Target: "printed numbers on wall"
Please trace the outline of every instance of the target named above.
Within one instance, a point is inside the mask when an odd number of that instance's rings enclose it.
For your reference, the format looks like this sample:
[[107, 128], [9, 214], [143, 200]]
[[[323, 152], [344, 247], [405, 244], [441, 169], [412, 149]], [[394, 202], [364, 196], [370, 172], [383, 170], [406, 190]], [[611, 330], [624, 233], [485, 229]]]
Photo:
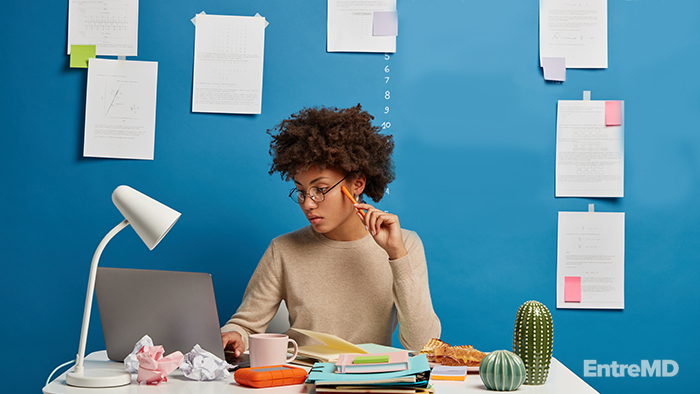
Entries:
[[[383, 71], [384, 71], [384, 85], [385, 83], [384, 99], [387, 101], [391, 99], [391, 93], [388, 86], [391, 78], [389, 74], [391, 70], [390, 69], [389, 64], [385, 64]], [[387, 120], [381, 123], [382, 129], [387, 129], [391, 127], [391, 122]], [[390, 113], [390, 107], [387, 102], [387, 104], [384, 108], [383, 112], [385, 115]], [[391, 57], [388, 53], [384, 55], [384, 60], [388, 62]]]

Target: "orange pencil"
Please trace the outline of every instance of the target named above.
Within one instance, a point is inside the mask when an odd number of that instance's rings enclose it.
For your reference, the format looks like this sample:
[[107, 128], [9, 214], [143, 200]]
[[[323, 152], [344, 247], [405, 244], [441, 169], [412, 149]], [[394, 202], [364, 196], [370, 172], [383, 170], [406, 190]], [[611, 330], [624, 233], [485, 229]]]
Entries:
[[[341, 186], [341, 191], [351, 200], [353, 204], [357, 204], [357, 202], [350, 192], [344, 187], [346, 186]], [[363, 218], [365, 217], [365, 211], [360, 209], [356, 208]]]

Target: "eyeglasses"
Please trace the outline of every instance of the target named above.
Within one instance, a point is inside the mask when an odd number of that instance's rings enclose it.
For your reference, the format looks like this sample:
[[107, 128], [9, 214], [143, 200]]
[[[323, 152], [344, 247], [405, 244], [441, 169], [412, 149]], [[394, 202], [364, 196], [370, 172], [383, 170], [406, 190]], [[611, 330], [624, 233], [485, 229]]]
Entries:
[[316, 203], [319, 203], [325, 200], [325, 195], [342, 182], [349, 176], [347, 175], [339, 181], [334, 185], [329, 188], [319, 188], [314, 186], [309, 188], [308, 192], [305, 192], [296, 188], [294, 188], [290, 191], [289, 196], [292, 200], [300, 205], [304, 203], [307, 195]]

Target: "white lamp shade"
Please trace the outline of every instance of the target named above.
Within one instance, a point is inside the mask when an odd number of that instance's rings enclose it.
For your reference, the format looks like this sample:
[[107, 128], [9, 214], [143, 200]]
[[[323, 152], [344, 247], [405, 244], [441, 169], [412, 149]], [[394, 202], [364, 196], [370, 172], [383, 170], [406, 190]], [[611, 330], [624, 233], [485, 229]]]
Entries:
[[149, 249], [152, 250], [168, 232], [182, 214], [145, 195], [125, 185], [121, 185], [115, 189], [112, 195], [112, 199], [115, 205]]

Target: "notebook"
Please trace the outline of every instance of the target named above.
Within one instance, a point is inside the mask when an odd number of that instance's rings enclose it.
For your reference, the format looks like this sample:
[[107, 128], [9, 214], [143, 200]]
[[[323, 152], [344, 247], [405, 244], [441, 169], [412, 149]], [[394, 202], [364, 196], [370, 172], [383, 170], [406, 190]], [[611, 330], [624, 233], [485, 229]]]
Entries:
[[162, 345], [166, 355], [178, 350], [185, 354], [191, 351], [195, 344], [225, 360], [211, 275], [207, 273], [112, 268], [98, 267], [95, 290], [102, 325], [107, 355], [110, 360], [121, 361], [132, 352], [136, 343], [145, 335], [150, 335], [155, 345]]
[[361, 354], [377, 353], [399, 351], [404, 350], [388, 346], [370, 343], [355, 345], [343, 339], [331, 334], [324, 333], [297, 328], [291, 328], [291, 329], [315, 339], [323, 343], [323, 345], [311, 345], [299, 346], [297, 359], [294, 361], [303, 364], [307, 364], [304, 360], [313, 360], [309, 363], [311, 367], [317, 361], [335, 363], [338, 359], [340, 354], [346, 354], [350, 353]]

